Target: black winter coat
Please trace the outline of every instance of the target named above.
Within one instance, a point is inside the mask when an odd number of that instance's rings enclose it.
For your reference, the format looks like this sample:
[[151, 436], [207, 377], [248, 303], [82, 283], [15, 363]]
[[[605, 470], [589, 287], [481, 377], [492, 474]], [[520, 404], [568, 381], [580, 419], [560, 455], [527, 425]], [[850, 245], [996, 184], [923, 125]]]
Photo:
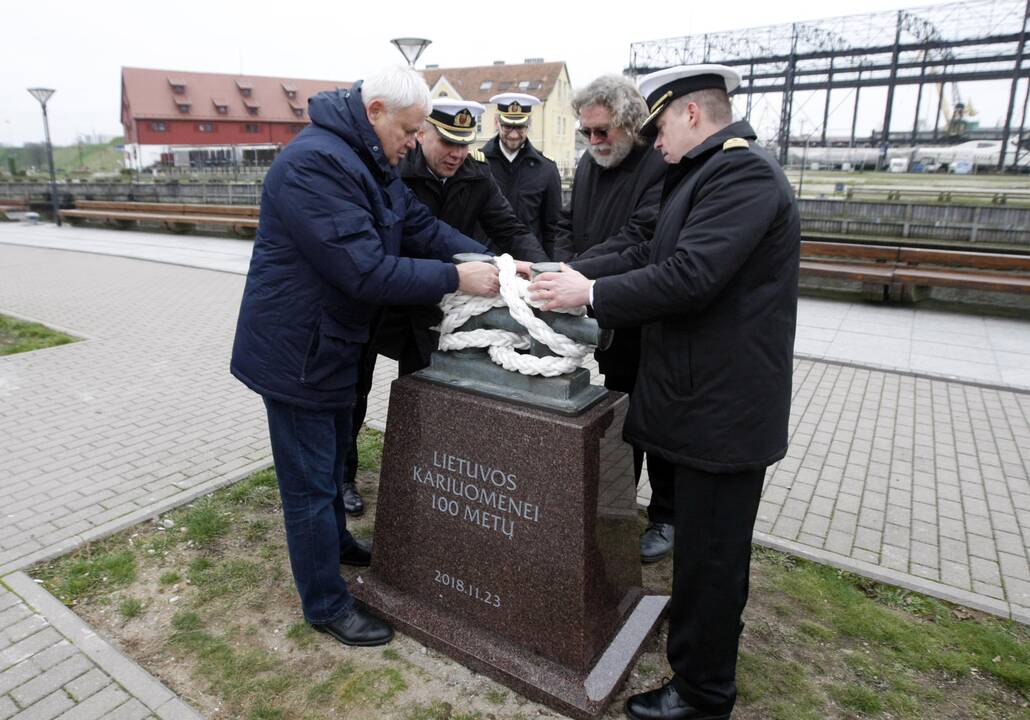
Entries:
[[459, 252], [485, 252], [487, 248], [434, 218], [403, 183], [380, 149], [380, 142], [366, 116], [359, 83], [351, 89], [320, 93], [309, 101], [311, 123], [277, 156], [263, 184], [259, 225], [243, 295], [231, 360], [231, 373], [256, 392], [279, 401], [313, 409], [341, 409], [353, 402], [363, 344], [368, 340], [370, 324], [382, 304], [433, 303], [458, 287], [458, 275], [450, 257]]
[[[640, 371], [623, 434], [635, 446], [676, 463], [710, 472], [726, 473], [763, 468], [783, 457], [787, 448], [800, 250], [800, 220], [793, 192], [776, 160], [754, 143], [755, 133], [746, 122], [736, 122], [711, 136], [670, 169], [653, 241], [624, 251], [574, 263], [577, 270], [598, 279], [593, 288], [593, 310], [601, 326], [616, 328], [643, 324]], [[732, 138], [748, 138], [749, 147], [737, 142], [723, 145]]]
[[499, 146], [499, 137], [495, 135], [481, 150], [486, 157], [493, 176], [504, 195], [520, 219], [540, 241], [545, 252], [552, 257], [555, 227], [562, 209], [561, 180], [556, 164], [536, 150], [527, 139], [515, 160], [509, 163]]
[[[468, 156], [453, 176], [443, 183], [432, 174], [420, 147], [408, 154], [398, 167], [403, 181], [435, 217], [467, 235], [477, 237], [496, 253], [509, 253], [516, 259], [540, 262], [548, 259], [539, 242], [517, 217], [508, 202], [501, 193], [484, 161]], [[437, 336], [428, 329], [440, 322], [441, 314], [436, 305], [386, 307], [379, 323], [374, 340], [374, 351], [399, 360], [405, 346], [414, 341], [424, 365], [428, 365], [430, 357], [437, 345]]]
[[[667, 166], [660, 154], [647, 146], [641, 145], [633, 148], [627, 157], [615, 167], [602, 168], [587, 152], [577, 166], [569, 205], [562, 211], [555, 235], [554, 260], [565, 262], [578, 258], [584, 259], [623, 250], [633, 245], [649, 241], [654, 231]], [[638, 370], [640, 347], [640, 328], [628, 327], [617, 331], [609, 348], [594, 353], [607, 387], [628, 392], [633, 387]]]
[[470, 154], [452, 177], [442, 183], [431, 173], [420, 146], [403, 160], [398, 168], [404, 182], [433, 215], [466, 235], [477, 237], [496, 253], [510, 253], [514, 258], [534, 262], [548, 261], [549, 257], [544, 251], [538, 239], [517, 216], [495, 181], [487, 164]]

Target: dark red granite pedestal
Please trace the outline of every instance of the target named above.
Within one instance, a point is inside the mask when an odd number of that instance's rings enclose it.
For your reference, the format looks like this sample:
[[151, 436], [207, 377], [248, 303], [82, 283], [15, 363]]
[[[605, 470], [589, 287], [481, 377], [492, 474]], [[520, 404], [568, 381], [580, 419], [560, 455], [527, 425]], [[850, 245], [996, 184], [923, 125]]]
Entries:
[[628, 398], [615, 392], [579, 416], [571, 417], [481, 396], [407, 376], [392, 385], [378, 501], [372, 566], [350, 586], [355, 596], [402, 631], [529, 697], [576, 718], [595, 718], [603, 712], [665, 608], [667, 597], [643, 594], [638, 549], [639, 535], [631, 448], [620, 438]]

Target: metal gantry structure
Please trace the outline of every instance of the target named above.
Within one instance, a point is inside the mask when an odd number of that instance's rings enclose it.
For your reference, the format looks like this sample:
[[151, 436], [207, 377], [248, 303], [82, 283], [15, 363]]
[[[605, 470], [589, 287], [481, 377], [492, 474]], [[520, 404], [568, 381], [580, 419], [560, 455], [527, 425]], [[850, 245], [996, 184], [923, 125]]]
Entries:
[[[882, 130], [878, 137], [882, 160], [892, 140], [891, 124], [897, 87], [918, 85], [915, 116], [909, 141], [914, 144], [919, 133], [918, 121], [925, 87], [935, 88], [937, 109], [932, 140], [946, 135], [939, 122], [948, 109], [944, 108], [944, 84], [1006, 79], [1010, 84], [998, 169], [1004, 170], [1020, 80], [1030, 77], [1030, 55], [1027, 40], [1030, 33], [1030, 0], [974, 0], [909, 9], [849, 16], [631, 43], [628, 73], [638, 75], [681, 64], [718, 63], [736, 67], [743, 77], [737, 94], [746, 96], [746, 117], [750, 118], [754, 96], [773, 93], [782, 94], [777, 139], [781, 162], [786, 163], [795, 94], [809, 90], [826, 93], [820, 142], [825, 145], [832, 90], [854, 90], [850, 143], [854, 146], [860, 94], [863, 88], [887, 87]], [[1017, 130], [1017, 153], [1023, 149], [1030, 89], [1029, 80], [1023, 93], [1021, 118]], [[892, 133], [899, 141], [906, 133]]]

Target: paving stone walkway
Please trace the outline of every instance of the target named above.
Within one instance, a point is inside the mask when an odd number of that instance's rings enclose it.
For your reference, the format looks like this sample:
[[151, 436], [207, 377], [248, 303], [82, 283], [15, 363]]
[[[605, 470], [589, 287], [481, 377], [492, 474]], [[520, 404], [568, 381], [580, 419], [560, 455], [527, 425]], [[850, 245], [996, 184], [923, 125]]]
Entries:
[[[243, 280], [241, 274], [0, 243], [0, 312], [44, 322], [86, 339], [74, 344], [0, 359], [0, 537], [0, 718], [198, 717], [161, 684], [116, 651], [20, 571], [33, 563], [146, 519], [271, 464], [262, 403], [228, 374], [228, 359]], [[758, 522], [758, 542], [1025, 622], [1030, 622], [1030, 425], [1030, 393], [811, 359], [796, 360], [790, 451], [769, 473]], [[370, 403], [370, 421], [383, 426], [395, 365], [381, 361]]]

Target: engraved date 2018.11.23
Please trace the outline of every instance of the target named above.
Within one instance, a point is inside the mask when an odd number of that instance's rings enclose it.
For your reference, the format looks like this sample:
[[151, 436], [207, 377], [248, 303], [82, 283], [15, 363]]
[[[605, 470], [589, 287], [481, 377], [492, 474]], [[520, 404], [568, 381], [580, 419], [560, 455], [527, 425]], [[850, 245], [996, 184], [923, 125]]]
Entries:
[[496, 608], [501, 608], [501, 597], [497, 594], [490, 591], [483, 590], [476, 586], [462, 579], [436, 569], [434, 581], [457, 592]]

